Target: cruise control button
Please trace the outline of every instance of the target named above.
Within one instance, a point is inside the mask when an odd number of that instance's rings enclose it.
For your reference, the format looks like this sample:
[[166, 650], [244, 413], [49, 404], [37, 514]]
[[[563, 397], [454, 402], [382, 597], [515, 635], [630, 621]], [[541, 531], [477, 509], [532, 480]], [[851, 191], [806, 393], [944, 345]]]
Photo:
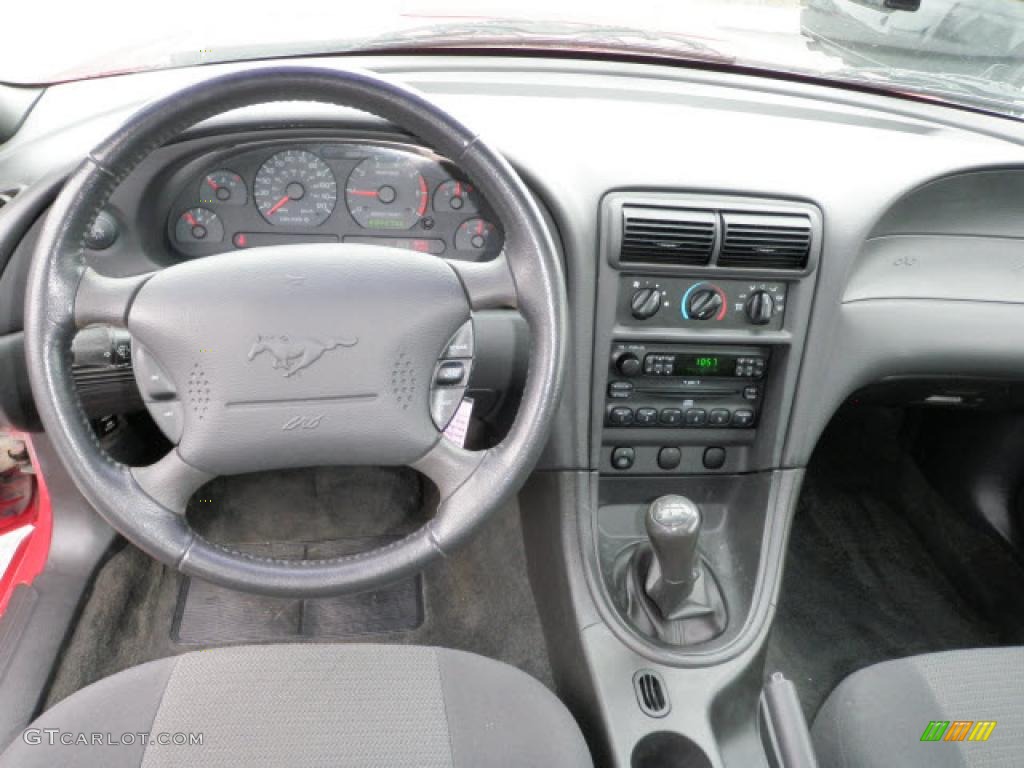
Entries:
[[134, 373], [144, 399], [149, 400], [167, 400], [176, 397], [176, 390], [170, 378], [145, 347], [137, 344], [134, 355]]
[[635, 450], [631, 447], [617, 447], [613, 449], [611, 456], [611, 463], [614, 468], [620, 470], [626, 470], [632, 467], [635, 460]]
[[472, 321], [467, 321], [453, 336], [448, 344], [444, 357], [449, 358], [460, 358], [464, 359], [471, 358], [474, 353], [474, 337]]
[[732, 421], [732, 426], [737, 427], [749, 427], [754, 422], [754, 414], [753, 410], [747, 409], [739, 409], [733, 414]]
[[447, 387], [462, 384], [466, 371], [465, 363], [458, 361], [446, 361], [440, 365], [435, 375], [434, 383], [438, 386]]
[[685, 422], [687, 426], [701, 426], [705, 424], [707, 420], [707, 412], [702, 409], [690, 409], [686, 411], [685, 418]]
[[610, 410], [608, 419], [610, 424], [617, 426], [624, 426], [632, 424], [634, 419], [634, 414], [632, 409], [627, 407], [615, 407]]
[[637, 424], [648, 425], [656, 424], [658, 420], [658, 411], [654, 408], [644, 407], [646, 408], [639, 408], [635, 414], [635, 421]]
[[670, 408], [662, 410], [660, 414], [660, 422], [665, 425], [672, 426], [677, 426], [682, 423], [683, 415], [681, 409]]
[[176, 444], [181, 439], [184, 413], [181, 403], [177, 401], [150, 403], [150, 412], [154, 420], [171, 442]]
[[708, 423], [713, 426], [721, 426], [729, 424], [732, 416], [731, 412], [727, 409], [713, 409], [710, 413]]
[[447, 387], [435, 389], [431, 392], [431, 416], [437, 428], [443, 431], [454, 416], [463, 399], [465, 387]]

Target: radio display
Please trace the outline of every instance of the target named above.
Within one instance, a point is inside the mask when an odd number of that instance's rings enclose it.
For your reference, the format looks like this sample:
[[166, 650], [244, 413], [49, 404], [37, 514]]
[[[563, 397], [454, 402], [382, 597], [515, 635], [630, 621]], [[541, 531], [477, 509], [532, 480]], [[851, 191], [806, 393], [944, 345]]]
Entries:
[[694, 353], [652, 353], [645, 356], [643, 366], [643, 373], [648, 376], [694, 378], [732, 377], [745, 378], [760, 378], [766, 370], [766, 358], [758, 356], [743, 356], [732, 354], [719, 354], [712, 352], [696, 352]]

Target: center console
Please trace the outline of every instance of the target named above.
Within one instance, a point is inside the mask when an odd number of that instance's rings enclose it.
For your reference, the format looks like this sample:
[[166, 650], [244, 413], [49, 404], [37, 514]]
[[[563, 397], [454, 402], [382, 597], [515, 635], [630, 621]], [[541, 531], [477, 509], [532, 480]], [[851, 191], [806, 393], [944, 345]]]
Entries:
[[[612, 751], [623, 764], [648, 765], [640, 756], [648, 739], [667, 734], [703, 754], [720, 752], [736, 740], [707, 728], [734, 728], [747, 720], [716, 708], [723, 685], [747, 685], [754, 703], [762, 688], [758, 651], [768, 625], [784, 540], [786, 514], [798, 489], [798, 474], [783, 470], [782, 452], [804, 349], [821, 252], [822, 224], [819, 208], [801, 201], [681, 193], [624, 191], [607, 195], [603, 201], [593, 350], [590, 501], [582, 508], [579, 529], [589, 590], [603, 621], [584, 641], [599, 668], [619, 671], [597, 681], [600, 698], [617, 725]], [[635, 701], [620, 685], [626, 675], [659, 677], [669, 711], [653, 714], [640, 686]]]

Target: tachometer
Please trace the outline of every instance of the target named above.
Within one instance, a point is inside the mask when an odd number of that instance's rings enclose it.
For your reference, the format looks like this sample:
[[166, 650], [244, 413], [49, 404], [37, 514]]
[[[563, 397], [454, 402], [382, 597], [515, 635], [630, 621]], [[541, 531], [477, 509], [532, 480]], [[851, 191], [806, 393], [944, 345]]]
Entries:
[[403, 230], [413, 227], [426, 212], [429, 196], [426, 182], [415, 163], [400, 155], [378, 154], [363, 160], [350, 174], [346, 188], [346, 203], [353, 218], [364, 228], [379, 230]]
[[254, 197], [259, 211], [267, 221], [274, 225], [317, 226], [323, 223], [334, 210], [337, 200], [337, 182], [329, 166], [313, 153], [303, 150], [285, 150], [270, 157], [259, 169], [254, 184]]

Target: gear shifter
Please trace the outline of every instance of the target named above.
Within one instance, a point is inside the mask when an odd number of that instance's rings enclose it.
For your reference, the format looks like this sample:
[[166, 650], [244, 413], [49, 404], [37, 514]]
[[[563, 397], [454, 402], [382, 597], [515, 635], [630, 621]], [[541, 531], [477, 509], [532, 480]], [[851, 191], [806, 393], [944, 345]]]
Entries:
[[653, 558], [645, 582], [645, 590], [650, 598], [658, 607], [664, 617], [671, 618], [690, 596], [700, 575], [697, 546], [702, 520], [699, 508], [688, 498], [677, 495], [666, 495], [655, 500], [648, 508], [645, 518], [645, 525], [653, 553]]
[[724, 632], [728, 618], [724, 599], [709, 565], [700, 558], [698, 544], [702, 523], [702, 512], [693, 501], [681, 495], [665, 495], [653, 501], [646, 510], [644, 521], [649, 543], [642, 542], [623, 552], [618, 561], [616, 581], [618, 600], [625, 614], [641, 633], [676, 646], [688, 646], [708, 641]]

